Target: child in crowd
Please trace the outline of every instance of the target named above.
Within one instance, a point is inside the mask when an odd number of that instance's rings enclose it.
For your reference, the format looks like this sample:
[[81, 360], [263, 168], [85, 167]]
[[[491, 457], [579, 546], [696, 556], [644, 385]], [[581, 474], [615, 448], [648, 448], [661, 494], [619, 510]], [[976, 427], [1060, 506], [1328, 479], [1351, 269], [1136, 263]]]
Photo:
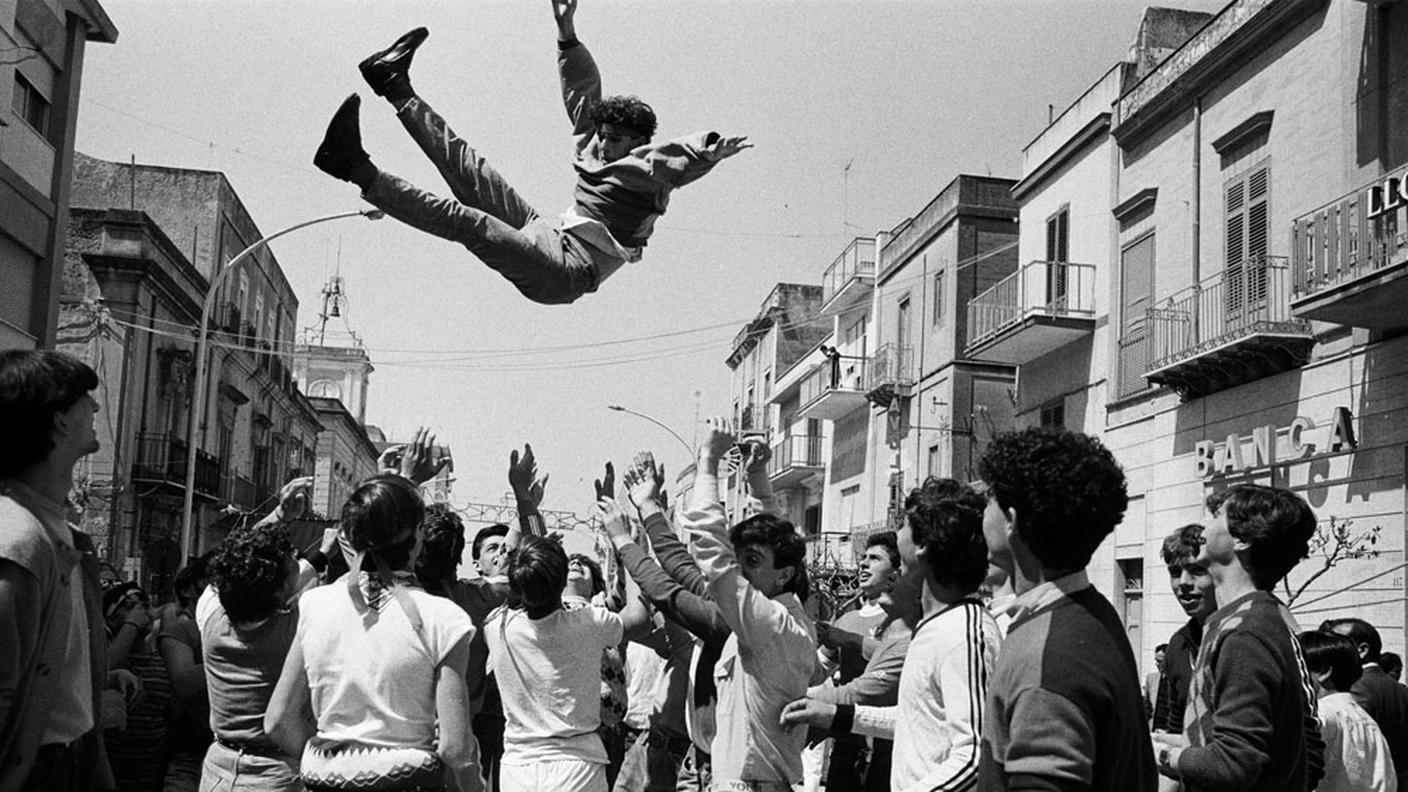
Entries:
[[1362, 673], [1356, 646], [1350, 638], [1330, 632], [1311, 631], [1300, 633], [1299, 639], [1308, 669], [1315, 684], [1324, 745], [1325, 775], [1316, 788], [1317, 792], [1394, 792], [1398, 787], [1395, 769], [1388, 744], [1375, 721], [1356, 701], [1350, 690]]
[[485, 625], [490, 669], [496, 677], [506, 720], [500, 784], [507, 792], [605, 792], [607, 755], [597, 731], [600, 724], [601, 655], [605, 648], [618, 645], [624, 636], [621, 617], [603, 607], [582, 603], [564, 604], [563, 592], [569, 581], [569, 559], [556, 538], [526, 535], [509, 559], [508, 576], [514, 607], [503, 607], [491, 614]]

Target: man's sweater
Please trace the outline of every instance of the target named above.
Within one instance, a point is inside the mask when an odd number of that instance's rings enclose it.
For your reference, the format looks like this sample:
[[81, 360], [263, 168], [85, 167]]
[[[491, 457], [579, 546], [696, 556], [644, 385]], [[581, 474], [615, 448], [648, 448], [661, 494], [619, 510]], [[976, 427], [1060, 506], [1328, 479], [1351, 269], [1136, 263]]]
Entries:
[[1161, 677], [1153, 718], [1153, 730], [1177, 734], [1182, 733], [1183, 723], [1194, 664], [1203, 635], [1203, 625], [1195, 619], [1191, 619], [1169, 639], [1166, 655], [1165, 670]]
[[1140, 677], [1123, 627], [1113, 607], [1089, 585], [1084, 571], [1040, 585], [1019, 597], [1014, 607], [1019, 612], [1011, 623], [991, 681], [984, 724], [978, 788], [991, 791], [1088, 789], [1097, 792], [1153, 792], [1157, 786], [1157, 774], [1145, 719]]
[[1190, 744], [1178, 757], [1178, 768], [1187, 792], [1301, 792], [1314, 787], [1324, 773], [1323, 749], [1314, 697], [1296, 636], [1298, 629], [1287, 608], [1269, 592], [1253, 591], [1218, 609], [1207, 621], [1190, 688], [1184, 731]]

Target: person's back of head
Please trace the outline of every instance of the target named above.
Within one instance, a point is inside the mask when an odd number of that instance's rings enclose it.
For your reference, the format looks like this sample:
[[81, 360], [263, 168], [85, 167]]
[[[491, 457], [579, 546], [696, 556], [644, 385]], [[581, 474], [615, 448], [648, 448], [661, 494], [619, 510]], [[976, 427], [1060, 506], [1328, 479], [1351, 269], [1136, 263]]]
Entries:
[[979, 463], [979, 476], [987, 486], [989, 495], [1003, 511], [1013, 513], [1016, 533], [1044, 569], [1073, 571], [1084, 568], [1105, 537], [1121, 522], [1128, 503], [1125, 474], [1108, 449], [1096, 437], [1058, 429], [1034, 427], [1000, 434], [989, 444]]
[[290, 572], [296, 575], [297, 567], [292, 546], [285, 529], [277, 525], [255, 525], [235, 530], [222, 542], [210, 559], [207, 570], [210, 584], [215, 587], [220, 602], [230, 620], [239, 623], [251, 623], [269, 618], [285, 605], [290, 592], [287, 585]]
[[1345, 636], [1352, 642], [1362, 663], [1381, 662], [1382, 640], [1376, 628], [1370, 623], [1363, 619], [1355, 617], [1340, 617], [1323, 621], [1319, 627], [1320, 631]]
[[87, 394], [98, 387], [100, 381], [91, 367], [71, 356], [60, 352], [39, 350], [2, 350], [0, 354], [0, 437], [5, 437], [5, 453], [0, 456], [0, 478], [14, 478], [45, 460], [56, 447], [55, 439], [56, 423], [62, 414], [70, 410]]
[[1354, 684], [1362, 675], [1362, 668], [1354, 641], [1345, 636], [1321, 630], [1301, 633], [1298, 638], [1307, 668], [1319, 682], [1322, 688], [1330, 692], [1349, 692]]
[[1309, 506], [1301, 497], [1285, 489], [1253, 484], [1239, 484], [1206, 497], [1206, 506], [1212, 515], [1225, 517], [1228, 531], [1233, 538], [1245, 542], [1249, 547], [1238, 556], [1257, 589], [1268, 591], [1284, 578], [1309, 553], [1309, 543], [1316, 530], [1316, 518]]
[[1403, 667], [1403, 662], [1401, 658], [1398, 654], [1391, 652], [1382, 652], [1380, 655], [1379, 664], [1383, 671], [1396, 681], [1400, 679]]
[[425, 506], [425, 515], [421, 529], [422, 535], [421, 544], [414, 563], [414, 571], [422, 585], [430, 585], [455, 578], [465, 543], [465, 527], [459, 515], [447, 505], [442, 503], [434, 503]]
[[[780, 590], [794, 594], [801, 600], [806, 600], [810, 592], [810, 585], [805, 563], [805, 543], [792, 523], [767, 513], [752, 516], [730, 528], [730, 540], [736, 554], [740, 555], [748, 547], [766, 548], [771, 551], [774, 570], [791, 569], [791, 574]], [[780, 592], [765, 592], [771, 595]]]
[[525, 536], [508, 558], [507, 573], [511, 597], [526, 609], [531, 618], [546, 615], [561, 605], [562, 592], [567, 583], [568, 571], [568, 558], [557, 537]]
[[209, 555], [193, 558], [177, 572], [173, 579], [173, 587], [178, 603], [183, 610], [188, 610], [194, 607], [196, 602], [207, 582]]
[[988, 570], [988, 549], [983, 533], [983, 514], [985, 499], [971, 488], [955, 480], [930, 477], [908, 494], [904, 503], [905, 529], [929, 569], [930, 576], [935, 584], [965, 595], [976, 590], [986, 577]]
[[418, 490], [410, 481], [400, 476], [387, 474], [370, 477], [354, 490], [342, 508], [341, 516], [342, 532], [352, 549], [378, 558], [393, 570], [405, 570], [410, 567], [418, 531], [423, 520], [425, 507]]

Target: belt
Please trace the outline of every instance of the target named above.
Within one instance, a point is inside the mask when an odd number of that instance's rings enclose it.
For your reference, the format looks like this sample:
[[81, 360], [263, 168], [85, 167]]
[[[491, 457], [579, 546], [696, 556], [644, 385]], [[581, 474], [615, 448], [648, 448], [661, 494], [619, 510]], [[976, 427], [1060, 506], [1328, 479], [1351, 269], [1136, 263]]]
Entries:
[[254, 756], [284, 760], [288, 759], [287, 755], [276, 746], [270, 743], [263, 743], [233, 740], [217, 737], [214, 741], [227, 749]]
[[685, 754], [693, 744], [689, 737], [672, 735], [662, 731], [652, 729], [647, 735], [647, 747], [659, 750], [664, 750], [674, 754]]

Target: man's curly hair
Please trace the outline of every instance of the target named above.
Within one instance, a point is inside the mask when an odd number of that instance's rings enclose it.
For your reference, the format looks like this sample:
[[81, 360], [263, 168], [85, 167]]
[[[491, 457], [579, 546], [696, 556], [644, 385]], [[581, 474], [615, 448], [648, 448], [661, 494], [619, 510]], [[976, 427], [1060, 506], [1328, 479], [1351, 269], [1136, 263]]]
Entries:
[[209, 582], [216, 588], [221, 603], [230, 619], [235, 622], [254, 622], [270, 617], [285, 604], [279, 598], [294, 551], [285, 528], [277, 525], [256, 525], [237, 529], [229, 534], [210, 559], [207, 569]]
[[971, 488], [955, 480], [930, 477], [907, 495], [904, 505], [906, 527], [915, 546], [921, 549], [936, 583], [966, 592], [976, 590], [987, 575], [987, 546], [982, 529], [985, 499]]
[[593, 107], [590, 118], [598, 128], [604, 124], [613, 124], [625, 127], [648, 139], [653, 137], [657, 127], [657, 121], [653, 109], [638, 97], [631, 95], [606, 97]]
[[421, 527], [422, 539], [419, 551], [414, 563], [414, 571], [422, 585], [430, 585], [454, 578], [465, 546], [465, 527], [461, 517], [446, 504], [432, 503], [425, 506], [425, 515]]
[[988, 447], [978, 465], [979, 475], [1000, 508], [1017, 512], [1016, 531], [1042, 565], [1056, 570], [1083, 568], [1106, 536], [1121, 522], [1128, 503], [1125, 474], [1110, 452], [1096, 437], [1064, 430], [1038, 427], [999, 434]]

